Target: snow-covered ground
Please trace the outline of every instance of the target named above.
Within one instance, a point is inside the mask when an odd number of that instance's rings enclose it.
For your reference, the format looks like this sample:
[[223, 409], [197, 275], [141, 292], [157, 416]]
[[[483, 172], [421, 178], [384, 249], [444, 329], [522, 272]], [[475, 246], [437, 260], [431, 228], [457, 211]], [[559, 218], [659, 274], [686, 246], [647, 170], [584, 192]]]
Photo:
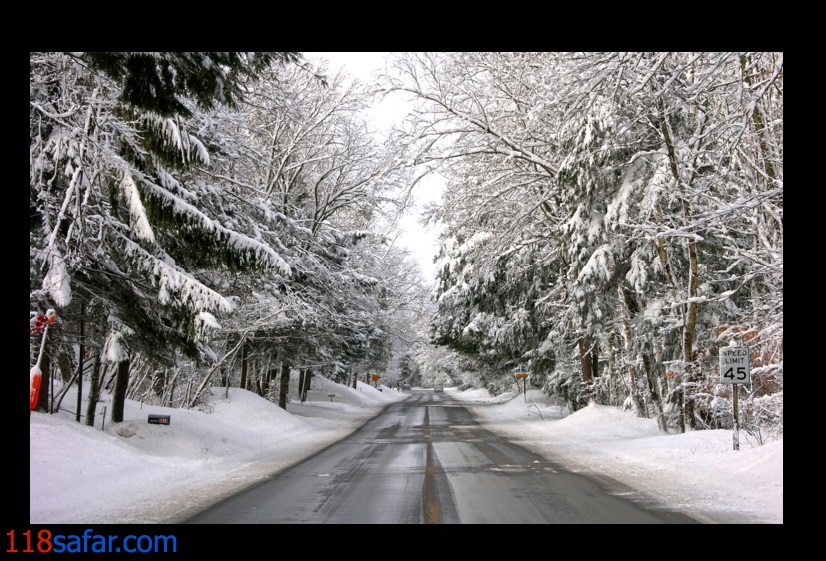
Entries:
[[[383, 390], [359, 383], [356, 390], [316, 375], [306, 403], [290, 402], [286, 410], [252, 393], [237, 389], [213, 388], [205, 410], [166, 409], [127, 400], [124, 422], [113, 424], [99, 415], [94, 428], [75, 422], [75, 415], [69, 411], [55, 414], [32, 413], [30, 420], [30, 524], [149, 523], [174, 523], [293, 464], [351, 433], [391, 402], [406, 399], [410, 393], [380, 386]], [[783, 523], [783, 440], [774, 440], [759, 446], [741, 432], [740, 450], [734, 451], [732, 430], [700, 431], [668, 435], [659, 434], [654, 419], [641, 419], [612, 407], [593, 405], [568, 415], [537, 390], [493, 396], [484, 390], [459, 391], [447, 388], [446, 395], [470, 405], [488, 430], [515, 437], [528, 448], [573, 469], [599, 472], [710, 523]], [[169, 426], [147, 424], [148, 413], [171, 415]], [[75, 403], [70, 395], [63, 403]]]

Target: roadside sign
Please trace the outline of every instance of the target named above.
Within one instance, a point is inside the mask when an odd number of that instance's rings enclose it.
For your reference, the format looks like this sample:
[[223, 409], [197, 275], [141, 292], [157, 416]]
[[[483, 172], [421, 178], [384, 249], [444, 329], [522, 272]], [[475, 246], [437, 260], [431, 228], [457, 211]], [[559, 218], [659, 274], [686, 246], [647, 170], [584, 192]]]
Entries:
[[148, 424], [170, 425], [171, 417], [170, 415], [150, 414], [148, 416]]
[[513, 370], [516, 378], [525, 378], [529, 376], [531, 372], [529, 367], [525, 366], [521, 364], [514, 368]]
[[720, 375], [721, 376], [720, 383], [725, 384], [750, 384], [750, 355], [748, 347], [727, 346], [720, 349], [719, 359]]
[[[520, 364], [514, 370], [514, 375], [517, 380], [522, 379], [523, 381], [523, 391], [525, 402], [527, 402], [527, 379], [530, 374], [530, 369]], [[517, 383], [517, 390], [518, 388], [518, 380]]]

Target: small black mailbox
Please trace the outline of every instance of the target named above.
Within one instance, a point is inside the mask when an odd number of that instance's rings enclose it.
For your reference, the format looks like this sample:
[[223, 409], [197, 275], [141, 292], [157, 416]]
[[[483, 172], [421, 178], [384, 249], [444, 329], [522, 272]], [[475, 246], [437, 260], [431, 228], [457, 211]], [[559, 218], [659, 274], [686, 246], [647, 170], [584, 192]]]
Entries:
[[169, 425], [172, 416], [168, 415], [148, 414], [148, 423], [151, 424]]

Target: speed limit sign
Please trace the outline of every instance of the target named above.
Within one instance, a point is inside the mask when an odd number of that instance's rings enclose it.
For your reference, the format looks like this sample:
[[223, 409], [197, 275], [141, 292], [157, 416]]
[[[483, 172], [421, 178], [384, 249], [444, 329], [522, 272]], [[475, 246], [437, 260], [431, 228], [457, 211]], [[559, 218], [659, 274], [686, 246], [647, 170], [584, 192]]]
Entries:
[[720, 383], [725, 384], [750, 384], [750, 356], [748, 347], [727, 346], [720, 349], [719, 359], [721, 380]]

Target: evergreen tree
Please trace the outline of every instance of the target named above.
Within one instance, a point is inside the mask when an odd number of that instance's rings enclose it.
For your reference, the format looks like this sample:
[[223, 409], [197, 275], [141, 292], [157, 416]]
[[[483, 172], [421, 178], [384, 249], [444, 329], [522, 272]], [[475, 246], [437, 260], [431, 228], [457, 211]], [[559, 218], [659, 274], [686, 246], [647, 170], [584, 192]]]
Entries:
[[203, 344], [216, 323], [214, 315], [231, 311], [232, 303], [195, 277], [193, 265], [273, 268], [290, 273], [282, 258], [268, 246], [228, 228], [205, 213], [198, 196], [210, 187], [199, 180], [192, 164], [209, 165], [209, 151], [191, 127], [200, 107], [238, 102], [242, 79], [251, 78], [262, 64], [278, 59], [293, 60], [292, 55], [247, 57], [230, 53], [228, 58], [216, 57], [216, 68], [208, 68], [209, 53], [157, 53], [150, 56], [137, 53], [32, 53], [30, 120], [31, 144], [31, 188], [30, 221], [32, 301], [52, 303], [61, 308], [71, 306], [75, 292], [92, 307], [99, 306], [107, 327], [98, 333], [118, 333], [124, 337], [123, 344], [138, 352], [148, 352], [160, 361], [173, 359], [172, 346], [192, 357], [208, 358], [213, 355]]

